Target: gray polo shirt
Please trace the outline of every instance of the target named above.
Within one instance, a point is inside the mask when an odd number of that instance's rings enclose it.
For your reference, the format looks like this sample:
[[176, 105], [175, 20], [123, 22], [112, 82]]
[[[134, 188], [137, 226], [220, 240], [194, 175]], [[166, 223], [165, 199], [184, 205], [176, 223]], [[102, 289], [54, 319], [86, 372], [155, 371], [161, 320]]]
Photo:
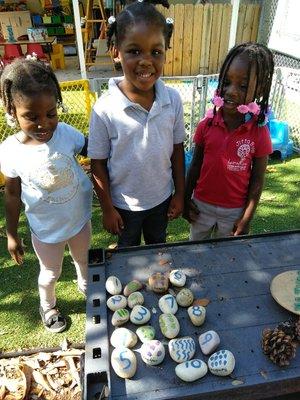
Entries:
[[124, 78], [110, 78], [109, 83], [109, 90], [96, 101], [91, 114], [88, 150], [88, 156], [93, 159], [108, 159], [108, 168], [112, 201], [115, 206], [122, 209], [137, 211], [147, 210], [160, 204], [170, 196], [173, 188], [171, 162], [171, 158], [174, 144], [183, 143], [185, 136], [182, 101], [179, 94], [176, 90], [165, 86], [160, 78], [155, 84], [155, 100], [150, 111], [145, 110], [142, 106], [129, 100], [118, 87], [118, 83]]

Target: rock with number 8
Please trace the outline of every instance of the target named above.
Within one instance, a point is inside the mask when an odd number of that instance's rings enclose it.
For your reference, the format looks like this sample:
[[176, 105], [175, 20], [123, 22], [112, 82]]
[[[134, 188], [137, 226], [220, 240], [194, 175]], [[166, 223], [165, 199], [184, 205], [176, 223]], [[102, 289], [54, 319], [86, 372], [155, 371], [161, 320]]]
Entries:
[[204, 323], [206, 315], [206, 309], [202, 306], [190, 306], [187, 311], [192, 323], [196, 326], [200, 326]]

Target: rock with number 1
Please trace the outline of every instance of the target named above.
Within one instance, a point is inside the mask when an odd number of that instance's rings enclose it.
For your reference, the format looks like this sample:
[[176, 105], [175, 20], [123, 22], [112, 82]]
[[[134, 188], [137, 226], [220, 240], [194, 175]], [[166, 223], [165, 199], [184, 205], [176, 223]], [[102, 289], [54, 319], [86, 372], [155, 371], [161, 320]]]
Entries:
[[106, 281], [106, 282], [105, 286], [108, 293], [112, 295], [116, 295], [121, 293], [122, 291], [122, 285], [119, 279], [115, 276], [109, 276]]

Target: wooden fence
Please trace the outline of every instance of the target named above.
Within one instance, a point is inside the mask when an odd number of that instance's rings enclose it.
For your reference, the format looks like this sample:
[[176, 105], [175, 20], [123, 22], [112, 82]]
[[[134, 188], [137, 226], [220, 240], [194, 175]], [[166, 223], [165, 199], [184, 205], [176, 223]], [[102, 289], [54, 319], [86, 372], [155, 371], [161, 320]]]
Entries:
[[[174, 21], [174, 30], [170, 46], [172, 47], [167, 51], [166, 62], [164, 69], [164, 76], [185, 76], [201, 74], [210, 74], [218, 72], [228, 50], [229, 37], [232, 9], [231, 4], [207, 4], [203, 5], [199, 4], [195, 5], [191, 4], [175, 4], [166, 9], [159, 5], [158, 10], [166, 17], [171, 17]], [[257, 37], [260, 13], [260, 6], [255, 4], [240, 5], [236, 40], [236, 44], [248, 41], [256, 41]]]

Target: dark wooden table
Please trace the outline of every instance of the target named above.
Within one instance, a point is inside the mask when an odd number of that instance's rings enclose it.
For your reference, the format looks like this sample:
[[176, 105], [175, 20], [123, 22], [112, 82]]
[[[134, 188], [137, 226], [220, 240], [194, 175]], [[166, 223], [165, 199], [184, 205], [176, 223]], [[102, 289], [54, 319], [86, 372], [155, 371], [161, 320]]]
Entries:
[[[292, 316], [272, 299], [269, 288], [272, 278], [283, 271], [300, 269], [300, 231], [212, 241], [194, 242], [184, 242], [163, 246], [148, 246], [117, 251], [101, 265], [102, 252], [94, 249], [90, 255], [89, 279], [87, 305], [86, 346], [85, 370], [83, 370], [85, 399], [91, 400], [94, 395], [108, 387], [111, 399], [152, 400], [156, 399], [249, 400], [265, 399], [300, 392], [300, 348], [289, 366], [282, 368], [272, 363], [261, 351], [261, 335], [264, 328], [273, 327]], [[186, 383], [177, 378], [174, 371], [176, 364], [170, 357], [167, 350], [165, 359], [160, 366], [150, 367], [144, 364], [138, 352], [136, 353], [138, 365], [136, 375], [131, 380], [124, 380], [116, 376], [110, 365], [110, 354], [112, 349], [108, 342], [113, 329], [110, 323], [112, 314], [106, 307], [105, 279], [111, 274], [119, 277], [123, 285], [133, 279], [145, 282], [152, 273], [158, 271], [165, 271], [171, 268], [182, 269], [188, 277], [186, 286], [192, 290], [196, 298], [209, 298], [210, 302], [207, 307], [207, 317], [203, 327], [192, 326], [185, 309], [180, 306], [177, 314], [181, 327], [179, 336], [191, 336], [195, 339], [197, 349], [194, 357], [207, 361], [208, 357], [202, 354], [198, 342], [199, 334], [211, 329], [219, 333], [221, 340], [220, 349], [230, 349], [236, 357], [236, 367], [230, 377], [217, 377], [208, 372], [206, 376], [193, 383]], [[158, 326], [158, 318], [160, 314], [158, 303], [159, 295], [144, 289], [145, 304], [150, 310], [154, 307], [158, 313], [153, 313], [150, 322], [156, 329], [156, 338], [168, 342], [162, 336]], [[123, 325], [135, 331], [136, 327], [128, 323]], [[135, 350], [140, 347], [142, 343], [137, 343]]]

